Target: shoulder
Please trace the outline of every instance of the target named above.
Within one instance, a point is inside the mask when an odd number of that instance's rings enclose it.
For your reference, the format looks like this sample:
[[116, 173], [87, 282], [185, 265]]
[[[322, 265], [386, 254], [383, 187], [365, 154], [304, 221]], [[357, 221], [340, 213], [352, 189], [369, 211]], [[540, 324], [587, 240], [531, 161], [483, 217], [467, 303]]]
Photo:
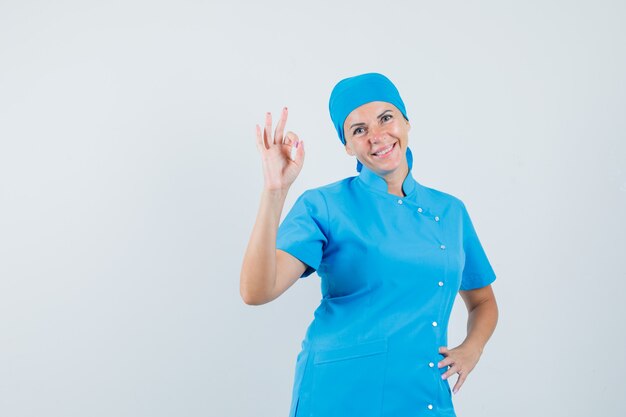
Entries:
[[306, 188], [300, 195], [293, 206], [298, 206], [307, 211], [309, 215], [317, 219], [321, 222], [330, 222], [331, 212], [334, 217], [340, 216], [343, 210], [337, 210], [347, 204], [354, 189], [354, 180], [359, 177], [349, 177], [313, 188]]
[[433, 205], [443, 208], [452, 208], [461, 210], [465, 210], [465, 204], [459, 197], [447, 192], [431, 187], [420, 184], [421, 188], [422, 197], [427, 200]]
[[313, 188], [306, 189], [302, 194], [302, 196], [311, 201], [326, 201], [331, 200], [335, 197], [344, 195], [346, 191], [352, 187], [354, 182], [357, 178], [357, 176], [352, 176], [330, 183]]
[[357, 179], [357, 176], [350, 176], [352, 177], [347, 177], [337, 181], [323, 185], [314, 189], [318, 190], [323, 193], [328, 194], [339, 192], [351, 186], [353, 181]]

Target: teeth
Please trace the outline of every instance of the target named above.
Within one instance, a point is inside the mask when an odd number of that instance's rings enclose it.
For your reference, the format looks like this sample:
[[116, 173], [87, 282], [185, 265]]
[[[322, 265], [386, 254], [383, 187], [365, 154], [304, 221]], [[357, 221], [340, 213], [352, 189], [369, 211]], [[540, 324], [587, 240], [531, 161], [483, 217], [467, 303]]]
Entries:
[[375, 155], [380, 156], [387, 153], [392, 149], [393, 145], [393, 144], [379, 152], [375, 153]]

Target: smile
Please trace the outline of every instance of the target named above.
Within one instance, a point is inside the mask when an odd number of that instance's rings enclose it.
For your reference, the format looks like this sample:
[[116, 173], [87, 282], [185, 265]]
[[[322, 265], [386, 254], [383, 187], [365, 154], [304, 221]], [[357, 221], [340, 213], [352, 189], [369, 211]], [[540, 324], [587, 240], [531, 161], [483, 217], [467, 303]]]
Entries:
[[383, 149], [378, 152], [371, 154], [373, 155], [380, 158], [386, 156], [394, 149], [397, 142], [393, 142], [395, 143]]

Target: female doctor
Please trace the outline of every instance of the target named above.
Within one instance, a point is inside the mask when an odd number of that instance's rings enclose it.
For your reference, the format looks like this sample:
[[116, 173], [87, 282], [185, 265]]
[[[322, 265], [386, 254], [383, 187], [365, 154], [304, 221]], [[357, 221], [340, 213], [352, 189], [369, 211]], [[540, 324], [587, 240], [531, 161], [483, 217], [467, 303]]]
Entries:
[[[491, 284], [495, 279], [495, 274], [481, 245], [464, 203], [452, 195], [423, 185], [412, 176], [412, 153], [408, 146], [410, 125], [405, 106], [395, 85], [381, 73], [367, 73], [344, 79], [334, 86], [329, 103], [331, 118], [347, 154], [356, 157], [358, 175], [306, 191], [300, 195], [281, 224], [280, 219], [287, 193], [303, 166], [305, 151], [304, 141], [291, 131], [285, 133], [288, 110], [284, 108], [273, 135], [271, 114], [267, 112], [264, 127], [256, 126], [256, 143], [262, 158], [264, 185], [258, 214], [243, 261], [240, 279], [240, 294], [246, 304], [259, 305], [273, 301], [298, 280], [316, 271], [321, 279], [322, 299], [308, 328], [297, 359], [290, 416], [358, 417], [405, 416], [456, 416], [450, 395], [458, 391], [474, 368], [496, 326], [498, 310]], [[461, 295], [468, 310], [467, 336], [461, 344], [450, 349], [447, 345], [447, 329], [450, 313], [457, 293]], [[458, 374], [454, 388], [450, 391], [448, 378]]]

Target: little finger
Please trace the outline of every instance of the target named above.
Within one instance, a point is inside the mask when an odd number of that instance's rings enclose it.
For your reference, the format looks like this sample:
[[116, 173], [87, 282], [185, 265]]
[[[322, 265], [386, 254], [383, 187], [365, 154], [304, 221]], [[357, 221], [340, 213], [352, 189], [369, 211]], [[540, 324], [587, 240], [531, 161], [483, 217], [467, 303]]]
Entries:
[[263, 137], [260, 126], [256, 123], [256, 141], [257, 149], [261, 152], [265, 150], [266, 150], [265, 146], [263, 142]]
[[467, 373], [463, 372], [464, 371], [459, 371], [459, 376], [454, 386], [453, 391], [456, 394], [459, 390], [467, 377]]

